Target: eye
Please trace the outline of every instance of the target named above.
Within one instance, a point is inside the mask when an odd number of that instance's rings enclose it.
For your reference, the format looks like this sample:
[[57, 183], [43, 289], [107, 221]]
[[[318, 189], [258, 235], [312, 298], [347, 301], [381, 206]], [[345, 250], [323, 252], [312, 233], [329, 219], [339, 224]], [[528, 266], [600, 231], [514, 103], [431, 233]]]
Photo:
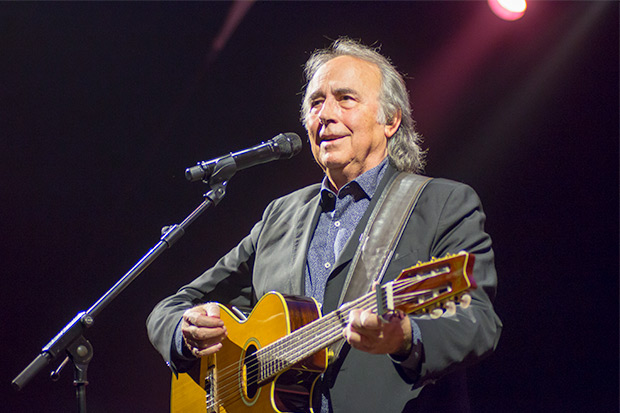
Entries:
[[353, 106], [357, 101], [357, 99], [352, 95], [347, 94], [339, 97], [339, 100], [340, 104], [344, 107], [353, 107]]
[[323, 103], [324, 99], [320, 98], [322, 99], [314, 99], [310, 101], [310, 107], [313, 108], [314, 108], [321, 105]]

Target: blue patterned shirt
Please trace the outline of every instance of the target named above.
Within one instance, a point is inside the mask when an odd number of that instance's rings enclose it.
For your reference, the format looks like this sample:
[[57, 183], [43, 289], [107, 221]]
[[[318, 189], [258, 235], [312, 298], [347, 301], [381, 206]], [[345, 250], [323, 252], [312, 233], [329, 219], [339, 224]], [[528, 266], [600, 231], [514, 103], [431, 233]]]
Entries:
[[315, 298], [319, 303], [323, 303], [325, 288], [327, 281], [337, 259], [366, 211], [380, 181], [386, 170], [388, 162], [386, 158], [377, 166], [361, 175], [341, 188], [337, 194], [330, 189], [328, 178], [324, 178], [320, 193], [322, 210], [314, 233], [309, 246], [305, 276], [305, 295]]

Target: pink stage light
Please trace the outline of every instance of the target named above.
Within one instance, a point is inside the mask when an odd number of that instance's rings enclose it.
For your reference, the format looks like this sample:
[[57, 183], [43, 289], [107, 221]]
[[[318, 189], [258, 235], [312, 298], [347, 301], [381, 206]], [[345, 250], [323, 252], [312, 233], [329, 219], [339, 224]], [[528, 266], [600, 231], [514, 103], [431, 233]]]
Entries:
[[513, 21], [521, 18], [524, 14], [527, 7], [526, 0], [488, 0], [488, 4], [491, 9], [496, 15], [502, 19], [509, 21]]

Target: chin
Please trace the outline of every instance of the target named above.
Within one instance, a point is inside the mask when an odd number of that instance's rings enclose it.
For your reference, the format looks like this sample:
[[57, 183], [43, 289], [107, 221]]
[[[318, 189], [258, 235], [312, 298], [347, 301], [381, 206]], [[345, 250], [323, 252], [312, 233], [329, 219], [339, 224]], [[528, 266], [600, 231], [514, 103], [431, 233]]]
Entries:
[[334, 170], [341, 170], [345, 168], [348, 164], [348, 162], [331, 159], [332, 160], [325, 160], [321, 163], [322, 167], [325, 171], [327, 169]]

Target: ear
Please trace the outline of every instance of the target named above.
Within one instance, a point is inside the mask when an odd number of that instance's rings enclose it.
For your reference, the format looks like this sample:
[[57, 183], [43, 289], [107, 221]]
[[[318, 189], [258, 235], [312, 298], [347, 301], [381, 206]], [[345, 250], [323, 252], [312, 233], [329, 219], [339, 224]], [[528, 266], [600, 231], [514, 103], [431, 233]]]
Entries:
[[392, 117], [384, 127], [384, 131], [386, 138], [390, 138], [395, 134], [399, 127], [402, 119], [402, 114], [401, 110], [398, 110]]

